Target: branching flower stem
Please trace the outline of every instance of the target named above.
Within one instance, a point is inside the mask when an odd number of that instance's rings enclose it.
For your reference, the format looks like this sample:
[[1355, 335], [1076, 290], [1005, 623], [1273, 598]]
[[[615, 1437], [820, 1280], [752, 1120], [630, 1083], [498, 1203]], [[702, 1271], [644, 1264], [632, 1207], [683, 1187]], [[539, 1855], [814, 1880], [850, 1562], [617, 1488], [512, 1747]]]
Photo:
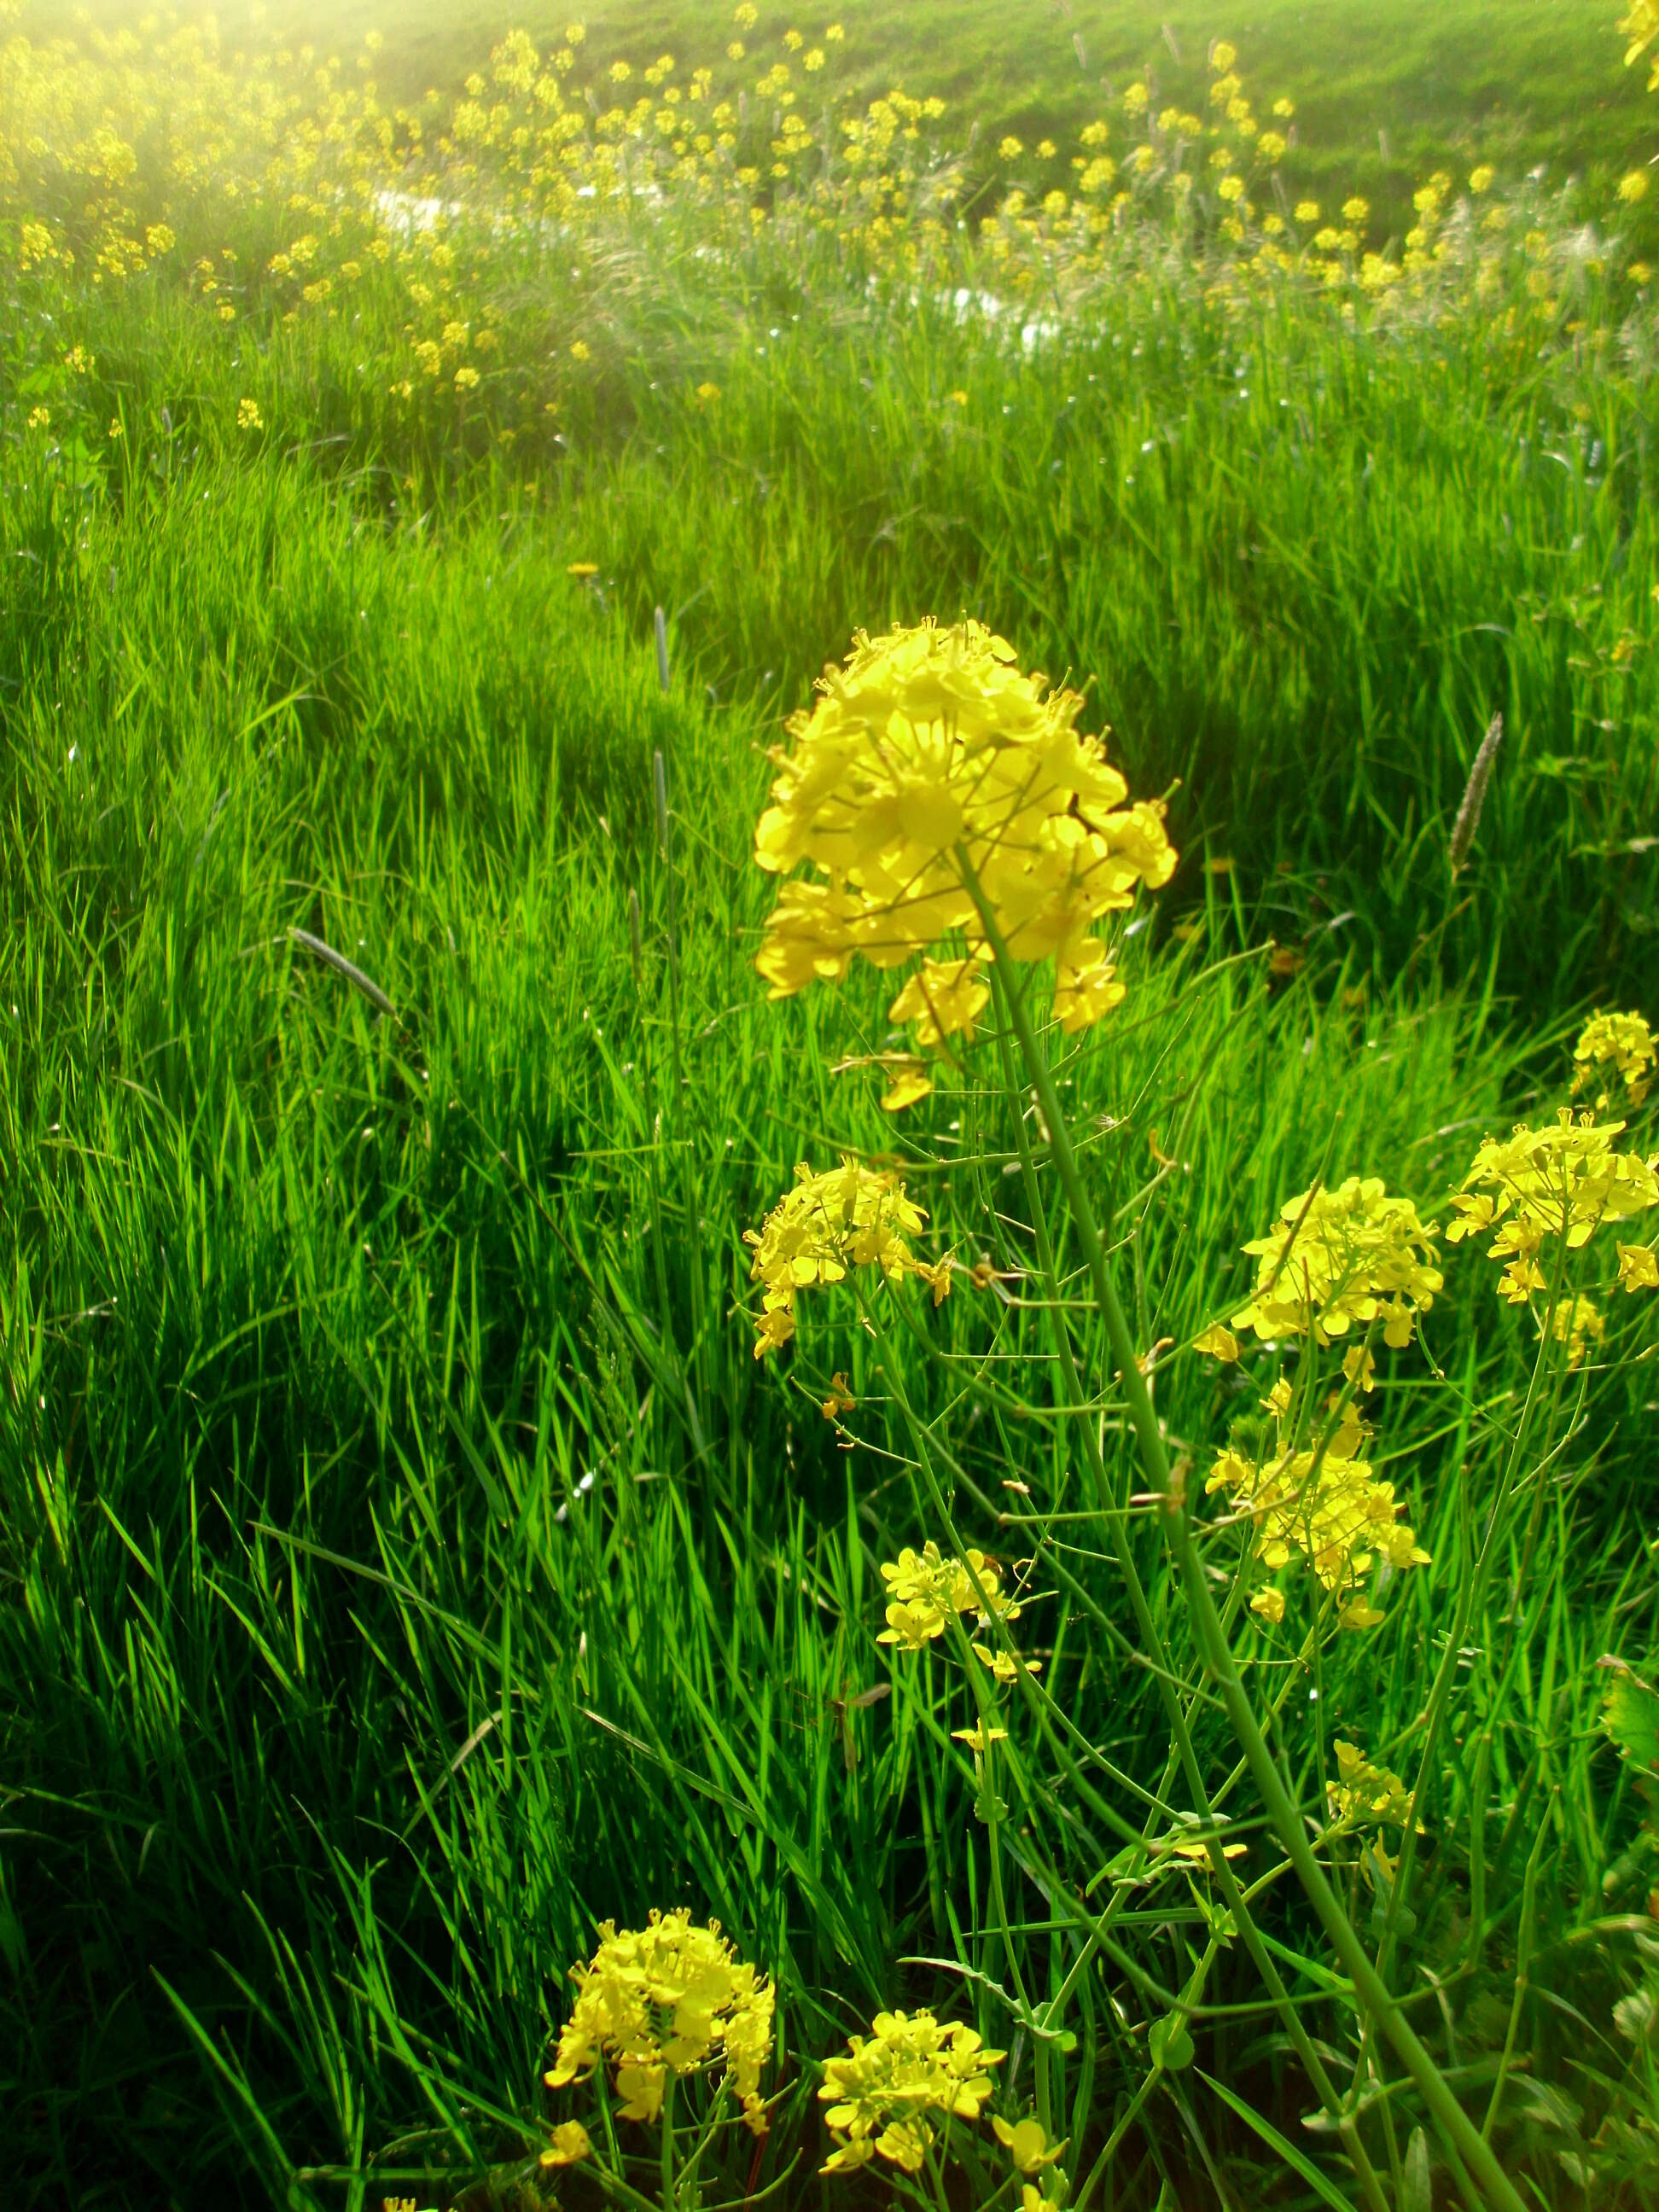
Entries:
[[1216, 1685], [1265, 1808], [1361, 2005], [1375, 2015], [1437, 2124], [1491, 2204], [1507, 2212], [1523, 2212], [1522, 2200], [1490, 2146], [1467, 2115], [1429, 2052], [1400, 2011], [1313, 1851], [1303, 1817], [1261, 1733], [1211, 1595], [1184, 1504], [1173, 1498], [1168, 1455], [1086, 1188], [1081, 1178], [1053, 1078], [996, 914], [984, 896], [964, 848], [955, 856], [1003, 981], [1012, 1024], [1049, 1133], [1050, 1149], [1120, 1376], [1147, 1480], [1162, 1502], [1164, 1537], [1182, 1582], [1200, 1653]]
[[[1387, 2201], [1354, 2121], [1314, 2045], [1255, 1923], [1218, 1835], [1210, 1844], [1210, 1863], [1226, 1904], [1285, 2027], [1286, 2032], [1329, 2118], [1338, 2128], [1371, 2212], [1387, 2212]], [[1095, 1425], [1085, 1419], [1079, 1427], [1101, 1510], [1109, 1526], [1131, 1606], [1164, 1703], [1175, 1753], [1192, 1794], [1194, 1808], [1206, 1827], [1213, 1826], [1215, 1816], [1163, 1639], [1133, 1559], [1127, 1517], [1113, 1494]], [[1058, 1282], [1054, 1252], [1018, 1096], [1005, 1022], [998, 1030], [1005, 1085], [1016, 1107], [1014, 1119], [1024, 1185], [1041, 1271], [1051, 1285]], [[1057, 1302], [1048, 1305], [1052, 1334], [1069, 1403], [1085, 1403], [1066, 1316]], [[1004, 1012], [1011, 1012], [1000, 971], [996, 981]]]

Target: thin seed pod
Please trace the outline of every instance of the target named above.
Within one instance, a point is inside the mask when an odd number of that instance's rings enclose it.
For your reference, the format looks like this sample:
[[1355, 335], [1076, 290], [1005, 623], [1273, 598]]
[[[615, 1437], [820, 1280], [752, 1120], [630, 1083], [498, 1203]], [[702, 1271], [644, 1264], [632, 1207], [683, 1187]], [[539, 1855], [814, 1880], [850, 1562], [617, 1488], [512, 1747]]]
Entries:
[[641, 919], [640, 903], [636, 890], [630, 887], [628, 896], [627, 908], [629, 934], [632, 975], [636, 993], [641, 988], [643, 963]]
[[1453, 828], [1449, 853], [1450, 872], [1455, 878], [1463, 863], [1477, 830], [1497, 752], [1504, 734], [1504, 724], [1501, 714], [1493, 714], [1474, 761]]
[[655, 641], [659, 687], [665, 695], [670, 690], [671, 676], [665, 615], [663, 607], [659, 605], [655, 607], [654, 618]]
[[289, 927], [289, 938], [301, 945], [350, 982], [382, 1015], [395, 1019], [395, 1010], [391, 1000], [377, 984], [356, 965], [321, 939], [296, 926]]
[[665, 861], [670, 859], [670, 842], [665, 756], [659, 746], [653, 752], [653, 805], [659, 852]]

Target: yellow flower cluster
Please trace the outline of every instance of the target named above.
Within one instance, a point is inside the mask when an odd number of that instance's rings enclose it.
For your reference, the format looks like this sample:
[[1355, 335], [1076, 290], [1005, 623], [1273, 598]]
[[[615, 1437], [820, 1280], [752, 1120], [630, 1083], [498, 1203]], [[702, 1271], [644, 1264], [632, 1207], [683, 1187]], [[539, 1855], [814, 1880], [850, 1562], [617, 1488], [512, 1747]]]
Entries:
[[[1366, 1431], [1351, 1413], [1322, 1449], [1291, 1450], [1284, 1446], [1250, 1464], [1229, 1448], [1219, 1453], [1206, 1484], [1207, 1492], [1224, 1490], [1254, 1522], [1254, 1555], [1272, 1572], [1299, 1553], [1309, 1560], [1322, 1588], [1340, 1599], [1340, 1626], [1351, 1630], [1374, 1626], [1382, 1619], [1358, 1588], [1378, 1557], [1397, 1571], [1427, 1563], [1430, 1555], [1418, 1545], [1413, 1529], [1401, 1518], [1393, 1484], [1376, 1479], [1364, 1452]], [[1283, 1594], [1267, 1588], [1253, 1601], [1253, 1609], [1275, 1624], [1284, 1617]]]
[[[1620, 21], [1618, 27], [1629, 41], [1625, 58], [1626, 67], [1632, 65], [1649, 47], [1659, 40], [1659, 0], [1632, 0], [1630, 14]], [[1648, 89], [1659, 91], [1659, 52], [1655, 52]]]
[[556, 2089], [590, 2075], [604, 2058], [614, 2062], [621, 2118], [649, 2122], [660, 2112], [668, 2073], [683, 2076], [722, 2062], [751, 2131], [764, 2134], [768, 2118], [759, 2094], [760, 2075], [772, 2048], [774, 1987], [739, 1959], [715, 1923], [695, 1926], [686, 1909], [665, 1913], [653, 1912], [643, 1931], [617, 1930], [611, 1922], [600, 1923], [600, 1942], [591, 1962], [571, 1970], [580, 1992], [571, 2015], [560, 2034], [555, 2065], [544, 2076], [548, 2087]]
[[[1644, 1102], [1650, 1087], [1656, 1051], [1653, 1034], [1646, 1019], [1638, 1011], [1605, 1014], [1598, 1010], [1586, 1024], [1574, 1048], [1574, 1089], [1581, 1089], [1592, 1079], [1592, 1071], [1611, 1061], [1622, 1079], [1629, 1103], [1634, 1106]], [[1605, 1094], [1597, 1099], [1598, 1110], [1604, 1109], [1609, 1102]]]
[[825, 2120], [838, 2143], [820, 2172], [854, 2172], [878, 2155], [910, 2173], [919, 2172], [936, 2136], [929, 2115], [977, 2119], [993, 2087], [988, 2069], [1000, 2063], [1006, 2053], [985, 2048], [978, 2033], [964, 2026], [940, 2024], [929, 2010], [878, 2014], [870, 2037], [850, 2037], [848, 2056], [827, 2060], [819, 2098], [829, 2105]]
[[1601, 1342], [1605, 1334], [1605, 1323], [1601, 1314], [1592, 1301], [1580, 1295], [1560, 1303], [1553, 1316], [1553, 1332], [1555, 1341], [1567, 1345], [1569, 1368], [1576, 1368], [1582, 1364], [1588, 1350]]
[[1334, 1745], [1338, 1764], [1338, 1781], [1326, 1784], [1331, 1820], [1350, 1829], [1383, 1824], [1403, 1826], [1411, 1816], [1412, 1792], [1398, 1776], [1370, 1762], [1358, 1746], [1339, 1739]]
[[852, 1155], [844, 1155], [838, 1169], [816, 1174], [805, 1162], [797, 1165], [797, 1182], [765, 1218], [759, 1231], [744, 1231], [744, 1241], [754, 1249], [750, 1279], [765, 1285], [755, 1352], [757, 1359], [788, 1343], [794, 1333], [795, 1294], [803, 1288], [841, 1281], [853, 1267], [878, 1267], [889, 1282], [913, 1274], [931, 1285], [936, 1305], [949, 1293], [949, 1261], [931, 1265], [917, 1258], [907, 1240], [921, 1231], [925, 1213], [907, 1197], [903, 1183], [893, 1172], [870, 1169]]
[[[776, 999], [846, 975], [856, 954], [884, 970], [925, 956], [889, 1010], [922, 1048], [971, 1034], [989, 993], [980, 971], [990, 953], [975, 894], [990, 910], [1014, 958], [1055, 962], [1054, 1016], [1067, 1032], [1096, 1022], [1124, 995], [1106, 945], [1094, 930], [1103, 916], [1129, 907], [1138, 885], [1162, 886], [1176, 866], [1158, 801], [1127, 804], [1127, 785], [1099, 743], [1073, 728], [1083, 699], [1018, 670], [1014, 647], [974, 620], [944, 628], [928, 621], [875, 638], [860, 631], [847, 662], [825, 672], [816, 705], [791, 720], [792, 748], [776, 747], [772, 802], [757, 825], [755, 857], [764, 870], [786, 877], [756, 963]], [[926, 956], [957, 939], [966, 949], [943, 960]]]
[[1335, 1188], [1317, 1186], [1285, 1202], [1276, 1228], [1243, 1248], [1259, 1262], [1252, 1301], [1231, 1318], [1234, 1328], [1253, 1328], [1260, 1338], [1272, 1340], [1299, 1334], [1310, 1328], [1319, 1345], [1381, 1318], [1386, 1344], [1401, 1349], [1411, 1342], [1417, 1316], [1429, 1308], [1444, 1278], [1432, 1264], [1434, 1230], [1423, 1224], [1411, 1200], [1389, 1195], [1381, 1178], [1351, 1176]]
[[1517, 1123], [1507, 1139], [1485, 1139], [1452, 1204], [1456, 1217], [1445, 1229], [1449, 1242], [1496, 1230], [1488, 1255], [1504, 1263], [1500, 1294], [1517, 1304], [1548, 1286], [1537, 1257], [1547, 1243], [1580, 1249], [1602, 1223], [1623, 1220], [1659, 1201], [1659, 1162], [1618, 1152], [1613, 1141], [1626, 1126], [1618, 1121], [1598, 1123], [1592, 1113], [1576, 1116], [1562, 1107], [1554, 1125], [1536, 1130]]
[[[943, 1556], [935, 1542], [928, 1539], [920, 1554], [908, 1547], [901, 1551], [897, 1562], [883, 1562], [880, 1571], [887, 1586], [886, 1626], [877, 1640], [916, 1652], [943, 1634], [951, 1617], [975, 1615], [982, 1628], [994, 1619], [1006, 1625], [1020, 1619], [1021, 1605], [1001, 1591], [1001, 1566], [973, 1547], [966, 1549], [965, 1560]], [[1000, 1682], [1014, 1680], [1018, 1669], [1010, 1652], [975, 1642], [972, 1650]], [[1041, 1662], [1026, 1660], [1027, 1671], [1039, 1672]]]

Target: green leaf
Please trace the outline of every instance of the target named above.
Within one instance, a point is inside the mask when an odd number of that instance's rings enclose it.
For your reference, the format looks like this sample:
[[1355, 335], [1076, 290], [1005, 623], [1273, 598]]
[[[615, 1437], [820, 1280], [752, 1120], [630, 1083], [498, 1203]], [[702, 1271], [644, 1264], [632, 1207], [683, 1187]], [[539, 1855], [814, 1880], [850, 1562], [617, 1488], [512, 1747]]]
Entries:
[[1602, 1694], [1602, 1726], [1626, 1759], [1651, 1774], [1659, 1774], [1659, 1694], [1620, 1660], [1604, 1659], [1598, 1663], [1610, 1674]]
[[1179, 2071], [1192, 2064], [1195, 2048], [1182, 2016], [1176, 2012], [1152, 2024], [1149, 2036], [1149, 2045], [1153, 2061], [1167, 2071]]

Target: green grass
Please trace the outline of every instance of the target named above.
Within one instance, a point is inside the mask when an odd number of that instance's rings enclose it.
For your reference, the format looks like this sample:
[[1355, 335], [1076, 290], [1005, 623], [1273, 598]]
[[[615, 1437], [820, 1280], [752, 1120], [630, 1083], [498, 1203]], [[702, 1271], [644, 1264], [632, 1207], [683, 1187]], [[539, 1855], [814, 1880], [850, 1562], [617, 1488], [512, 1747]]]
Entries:
[[[1149, 925], [1126, 939], [1123, 1009], [1060, 1067], [1139, 1341], [1177, 1340], [1232, 1310], [1249, 1279], [1240, 1246], [1315, 1176], [1363, 1171], [1435, 1205], [1486, 1129], [1549, 1111], [1592, 1001], [1653, 1005], [1656, 572], [1652, 309], [1591, 281], [1583, 319], [1618, 335], [1598, 356], [1581, 332], [1522, 351], [1494, 318], [1348, 325], [1305, 293], [1230, 316], [1194, 283], [1132, 287], [1028, 350], [817, 265], [744, 264], [728, 281], [622, 242], [580, 281], [534, 245], [502, 252], [514, 342], [563, 408], [509, 448], [436, 400], [400, 413], [385, 388], [404, 345], [399, 293], [368, 279], [354, 312], [284, 328], [258, 301], [223, 334], [155, 276], [118, 293], [14, 288], [0, 371], [0, 2106], [13, 2195], [23, 2205], [378, 2207], [384, 2191], [482, 2209], [514, 2200], [565, 1968], [653, 1904], [710, 1912], [778, 1978], [785, 2094], [765, 2152], [709, 2175], [709, 2201], [889, 2201], [875, 2184], [819, 2180], [815, 2064], [884, 2003], [934, 2002], [1006, 2048], [1011, 2110], [1037, 2079], [1091, 2161], [1206, 1939], [1207, 1889], [1167, 1872], [1120, 1893], [1113, 1948], [1081, 1977], [1073, 2051], [1037, 2053], [1000, 1991], [1053, 1993], [1076, 1963], [1124, 1824], [1188, 1811], [1097, 1520], [1056, 1523], [1030, 1613], [1046, 1681], [1085, 1751], [1057, 1782], [1032, 1747], [1004, 1772], [1014, 1817], [978, 1820], [961, 1680], [876, 1644], [882, 1562], [935, 1526], [918, 1445], [850, 1299], [811, 1301], [781, 1370], [753, 1362], [746, 1310], [754, 1226], [800, 1158], [843, 1146], [905, 1158], [930, 1247], [1030, 1265], [1032, 1224], [996, 1091], [945, 1084], [897, 1128], [841, 1061], [882, 1048], [883, 979], [769, 1006], [750, 963], [770, 888], [749, 860], [780, 719], [857, 625], [968, 609], [1090, 682], [1136, 791], [1169, 789], [1183, 859]], [[1651, 1989], [1642, 1780], [1599, 1727], [1600, 1658], [1658, 1649], [1647, 1440], [1653, 1412], [1651, 1301], [1610, 1303], [1608, 1358], [1564, 1401], [1481, 1611], [1470, 1622], [1396, 1983], [1477, 2125], [1505, 2072], [1496, 2142], [1541, 2203], [1651, 2206], [1659, 2107], [1651, 2041], [1613, 2008]], [[1533, 1354], [1470, 1249], [1388, 1370], [1380, 1445], [1432, 1565], [1398, 1579], [1372, 1637], [1338, 1639], [1311, 1686], [1245, 1620], [1242, 1648], [1303, 1802], [1316, 1813], [1344, 1732], [1410, 1772], [1418, 1728]], [[1242, 1944], [1221, 1950], [1194, 2021], [1196, 2069], [1161, 2075], [1096, 2203], [1132, 2209], [1347, 2202], [1353, 2185]], [[1080, 1424], [1063, 1406], [1040, 1305], [966, 1289], [881, 1307], [926, 1447], [969, 1539], [1012, 1559], [1034, 1544], [1028, 1515], [1083, 1510]], [[1176, 1359], [1157, 1371], [1158, 1407], [1197, 1486], [1279, 1364]], [[1312, 1922], [1280, 1883], [1256, 1907], [1296, 2001], [1346, 2088], [1358, 2052]], [[1173, 1651], [1208, 1772], [1234, 1758], [1206, 1696], [1154, 1515], [1127, 1540]], [[1489, 717], [1508, 731], [1469, 866], [1449, 878], [1449, 830]], [[1367, 2136], [1396, 2202], [1421, 2212], [1409, 2143], [1422, 2114], [1397, 2080]], [[1519, 17], [1501, 81], [1534, 88], [1540, 140], [1575, 80], [1528, 58]], [[1415, 112], [1430, 146], [1486, 101], [1469, 77]], [[1126, 1492], [1145, 1489], [1115, 1397], [1103, 1395], [1107, 1466]], [[290, 933], [344, 954], [392, 1002], [390, 1017]], [[1277, 1852], [1237, 1781], [1249, 1879]], [[1085, 1375], [1110, 1376], [1090, 1310], [1073, 1315]], [[550, 365], [584, 331], [592, 374], [574, 384]], [[838, 1430], [818, 1402], [838, 1370], [858, 1410]], [[1357, 1859], [1340, 1856], [1363, 1929], [1371, 1910]]]

